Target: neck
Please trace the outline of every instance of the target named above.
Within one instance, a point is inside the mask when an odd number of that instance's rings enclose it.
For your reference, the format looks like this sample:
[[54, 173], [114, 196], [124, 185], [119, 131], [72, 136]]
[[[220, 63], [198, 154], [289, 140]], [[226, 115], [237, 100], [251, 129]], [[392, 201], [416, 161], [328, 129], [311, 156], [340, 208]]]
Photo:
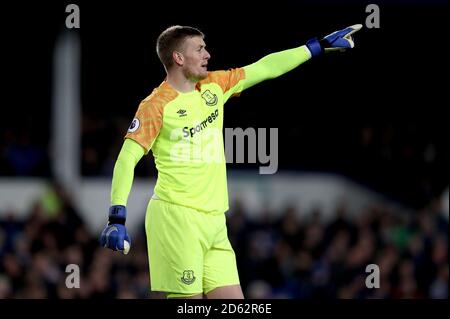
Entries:
[[169, 72], [167, 75], [167, 82], [176, 90], [180, 92], [186, 93], [189, 92], [194, 91], [197, 83], [187, 78], [186, 78], [184, 74], [180, 72]]

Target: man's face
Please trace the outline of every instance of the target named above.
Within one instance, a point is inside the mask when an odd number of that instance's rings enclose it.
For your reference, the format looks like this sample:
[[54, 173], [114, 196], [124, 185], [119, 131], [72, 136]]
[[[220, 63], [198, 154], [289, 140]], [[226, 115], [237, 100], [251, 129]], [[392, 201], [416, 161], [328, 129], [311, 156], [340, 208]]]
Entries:
[[185, 39], [180, 53], [183, 55], [183, 71], [186, 77], [191, 80], [196, 82], [201, 80], [207, 77], [207, 66], [210, 55], [205, 48], [205, 43], [202, 37], [198, 36], [194, 36]]

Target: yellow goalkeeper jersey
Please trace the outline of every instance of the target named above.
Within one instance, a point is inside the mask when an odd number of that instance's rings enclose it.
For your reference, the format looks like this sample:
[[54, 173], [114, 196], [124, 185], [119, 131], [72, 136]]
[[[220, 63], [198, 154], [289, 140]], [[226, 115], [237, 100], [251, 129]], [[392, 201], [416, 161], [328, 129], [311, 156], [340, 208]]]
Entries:
[[[219, 71], [209, 72], [207, 78], [197, 83], [195, 90], [187, 93], [178, 92], [165, 81], [140, 103], [139, 107], [125, 137], [126, 140], [115, 166], [112, 183], [111, 204], [125, 205], [131, 188], [134, 167], [143, 154], [152, 150], [158, 172], [158, 176], [154, 192], [157, 197], [168, 202], [189, 207], [212, 214], [228, 211], [228, 194], [226, 176], [226, 163], [223, 136], [222, 132], [224, 104], [229, 98], [256, 84], [266, 80], [275, 78], [293, 69], [312, 57], [305, 45], [295, 48], [270, 54], [254, 63], [241, 68]], [[137, 143], [143, 147], [131, 152], [127, 146], [131, 147]]]
[[223, 127], [223, 114], [224, 104], [231, 96], [239, 94], [243, 90], [242, 81], [246, 77], [243, 67], [226, 71], [209, 72], [207, 78], [198, 83], [194, 91], [187, 93], [178, 92], [165, 81], [146, 98], [141, 103], [125, 138], [132, 139], [141, 145], [147, 152], [151, 149], [155, 160], [158, 176], [154, 192], [157, 197], [168, 202], [194, 208], [201, 211], [212, 213], [222, 213], [228, 209], [228, 195], [226, 177], [226, 164], [222, 131]]

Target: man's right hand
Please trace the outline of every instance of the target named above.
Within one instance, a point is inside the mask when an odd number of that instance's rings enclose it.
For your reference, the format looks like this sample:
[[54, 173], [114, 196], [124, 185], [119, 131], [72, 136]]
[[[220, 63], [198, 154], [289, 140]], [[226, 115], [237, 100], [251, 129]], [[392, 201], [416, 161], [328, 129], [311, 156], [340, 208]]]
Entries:
[[110, 207], [109, 214], [109, 218], [108, 223], [102, 232], [100, 238], [100, 242], [101, 246], [111, 249], [115, 251], [120, 251], [127, 255], [131, 246], [131, 239], [127, 232], [125, 225], [126, 217], [126, 207], [121, 205], [115, 205]]

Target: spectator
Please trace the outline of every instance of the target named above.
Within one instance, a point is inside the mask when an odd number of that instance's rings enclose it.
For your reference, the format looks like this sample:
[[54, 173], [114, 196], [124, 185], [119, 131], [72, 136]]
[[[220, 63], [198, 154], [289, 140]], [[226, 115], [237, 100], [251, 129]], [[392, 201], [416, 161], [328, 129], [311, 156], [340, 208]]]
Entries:
[[[250, 219], [242, 202], [236, 202], [228, 216], [228, 225], [231, 239], [242, 256], [238, 261], [242, 284], [247, 298], [316, 298], [320, 299], [349, 298], [429, 298], [444, 299], [448, 297], [448, 220], [442, 218], [435, 203], [410, 216], [401, 216], [381, 205], [372, 205], [353, 218], [348, 215], [344, 204], [338, 205], [336, 218], [328, 222], [321, 221], [319, 210], [308, 219], [301, 218], [295, 207], [285, 207], [278, 220], [271, 218], [275, 212], [266, 211]], [[150, 293], [145, 239], [142, 231], [136, 233], [132, 254], [125, 256], [100, 248], [95, 234], [91, 234], [71, 202], [70, 196], [61, 187], [55, 186], [46, 192], [47, 203], [43, 200], [37, 200], [25, 220], [16, 220], [13, 213], [5, 214], [0, 226], [0, 298], [60, 298], [64, 299], [81, 298], [161, 298], [158, 294]], [[69, 263], [80, 266], [80, 289], [68, 289], [65, 285], [65, 268]], [[368, 289], [365, 285], [365, 267], [374, 262], [380, 269], [380, 289]]]

